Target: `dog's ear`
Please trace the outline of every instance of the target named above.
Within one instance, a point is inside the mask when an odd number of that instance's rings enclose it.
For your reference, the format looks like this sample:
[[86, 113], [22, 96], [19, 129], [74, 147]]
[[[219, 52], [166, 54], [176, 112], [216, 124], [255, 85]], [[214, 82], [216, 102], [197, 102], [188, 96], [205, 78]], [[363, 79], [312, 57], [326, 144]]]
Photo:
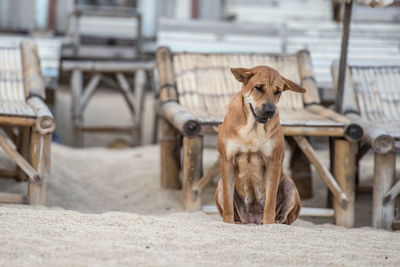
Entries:
[[231, 71], [234, 76], [239, 82], [246, 83], [250, 78], [250, 77], [254, 75], [254, 74], [252, 71], [252, 69], [244, 68], [231, 68]]
[[307, 91], [302, 87], [298, 85], [292, 81], [283, 77], [282, 78], [284, 82], [284, 86], [283, 91], [290, 90], [295, 92], [304, 93]]

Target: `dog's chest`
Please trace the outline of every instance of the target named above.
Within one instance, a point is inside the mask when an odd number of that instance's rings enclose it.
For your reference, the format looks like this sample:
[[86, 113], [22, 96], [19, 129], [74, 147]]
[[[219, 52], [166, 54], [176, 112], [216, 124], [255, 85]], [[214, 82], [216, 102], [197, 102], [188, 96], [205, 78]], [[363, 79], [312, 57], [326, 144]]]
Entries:
[[265, 200], [266, 179], [265, 174], [266, 170], [265, 161], [260, 153], [250, 152], [245, 153], [240, 153], [236, 155], [235, 160], [235, 187], [238, 194], [240, 195], [247, 207], [255, 201], [260, 204]]

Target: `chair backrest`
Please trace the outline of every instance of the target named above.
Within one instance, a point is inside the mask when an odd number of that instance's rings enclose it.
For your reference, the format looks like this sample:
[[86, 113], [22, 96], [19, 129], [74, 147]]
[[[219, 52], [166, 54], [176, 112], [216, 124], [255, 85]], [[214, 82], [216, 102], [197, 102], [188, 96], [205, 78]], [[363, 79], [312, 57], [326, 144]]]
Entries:
[[[231, 67], [254, 67], [260, 65], [267, 65], [278, 70], [282, 76], [286, 77], [299, 84], [304, 86], [304, 79], [308, 79], [315, 83], [315, 81], [300, 67], [300, 53], [292, 54], [211, 54], [189, 53], [173, 54], [173, 65], [178, 95], [178, 101], [182, 106], [193, 114], [200, 113], [204, 116], [218, 117], [220, 118], [225, 115], [226, 109], [232, 95], [239, 91], [241, 88], [240, 82], [236, 81], [230, 70]], [[308, 92], [304, 95], [288, 91], [283, 94], [279, 103], [280, 109], [303, 109], [304, 103], [313, 102], [319, 102], [318, 93], [315, 86], [307, 87]]]
[[369, 121], [381, 123], [390, 122], [400, 122], [400, 66], [351, 66], [349, 67], [351, 75], [350, 79], [361, 117]]
[[23, 70], [22, 61], [21, 46], [0, 46], [0, 101], [3, 102], [12, 101], [19, 102], [17, 101], [25, 102], [26, 97], [24, 89]]

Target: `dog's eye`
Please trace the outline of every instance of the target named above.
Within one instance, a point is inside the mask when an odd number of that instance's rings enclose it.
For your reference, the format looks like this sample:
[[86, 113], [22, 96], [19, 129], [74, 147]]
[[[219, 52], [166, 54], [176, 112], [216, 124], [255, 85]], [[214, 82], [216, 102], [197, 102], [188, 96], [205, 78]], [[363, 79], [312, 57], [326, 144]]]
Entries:
[[264, 93], [263, 86], [261, 85], [256, 85], [254, 88], [258, 91], [262, 93]]
[[279, 87], [276, 87], [276, 90], [274, 94], [277, 96], [280, 95], [281, 92]]

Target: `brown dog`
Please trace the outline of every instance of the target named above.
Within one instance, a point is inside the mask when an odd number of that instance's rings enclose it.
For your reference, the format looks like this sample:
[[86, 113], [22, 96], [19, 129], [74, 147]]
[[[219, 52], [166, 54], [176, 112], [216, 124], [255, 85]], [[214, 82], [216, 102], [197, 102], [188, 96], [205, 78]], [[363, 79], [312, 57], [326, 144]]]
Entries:
[[266, 66], [258, 66], [251, 69], [241, 68], [232, 68], [231, 71], [237, 80], [242, 83], [241, 91], [235, 94], [230, 101], [226, 115], [219, 131], [217, 147], [221, 157], [221, 174], [222, 178], [219, 182], [216, 192], [216, 204], [224, 222], [233, 223], [241, 223], [270, 224], [275, 222], [280, 223], [290, 224], [298, 218], [301, 206], [300, 199], [297, 189], [291, 178], [283, 174], [284, 144], [284, 137], [279, 118], [279, 113], [276, 107], [282, 92], [289, 90], [301, 93], [306, 93], [304, 89], [293, 82], [283, 77], [275, 70]]

